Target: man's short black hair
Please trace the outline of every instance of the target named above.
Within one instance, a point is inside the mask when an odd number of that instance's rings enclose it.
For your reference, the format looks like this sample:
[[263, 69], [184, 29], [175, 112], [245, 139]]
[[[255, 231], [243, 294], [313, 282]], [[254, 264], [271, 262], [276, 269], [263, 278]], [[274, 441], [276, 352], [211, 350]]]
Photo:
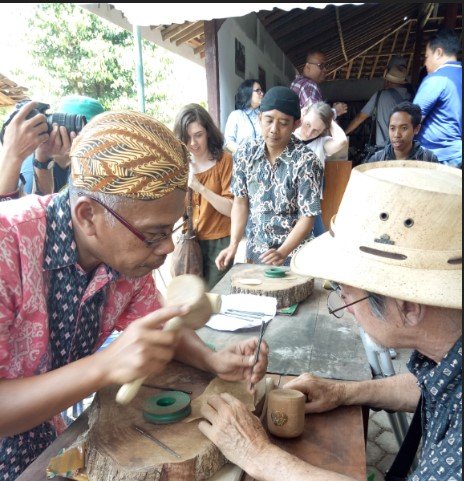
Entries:
[[419, 105], [412, 103], [408, 101], [403, 101], [395, 106], [391, 112], [389, 119], [389, 124], [392, 115], [397, 112], [405, 112], [411, 116], [411, 120], [414, 128], [421, 124], [422, 114], [421, 109]]
[[460, 48], [460, 44], [459, 39], [454, 30], [446, 27], [441, 27], [436, 33], [432, 35], [428, 43], [430, 50], [434, 51], [438, 48], [442, 48], [444, 52], [447, 56], [456, 56], [459, 52]]

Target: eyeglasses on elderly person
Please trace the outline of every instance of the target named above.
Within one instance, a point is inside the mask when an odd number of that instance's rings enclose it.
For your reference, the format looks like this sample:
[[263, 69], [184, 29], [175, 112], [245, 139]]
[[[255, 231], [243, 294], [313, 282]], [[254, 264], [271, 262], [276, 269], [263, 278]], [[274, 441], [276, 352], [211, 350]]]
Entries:
[[330, 314], [337, 318], [342, 318], [344, 314], [346, 308], [372, 297], [370, 294], [359, 299], [353, 302], [346, 304], [341, 295], [341, 288], [338, 284], [331, 282], [330, 285], [331, 292], [329, 294], [327, 298], [327, 307]]
[[187, 219], [186, 219], [178, 226], [174, 229], [168, 233], [162, 233], [151, 236], [151, 238], [147, 238], [144, 234], [131, 224], [119, 214], [103, 202], [97, 198], [89, 194], [82, 192], [77, 192], [78, 197], [87, 197], [91, 199], [99, 204], [103, 207], [112, 215], [123, 225], [145, 244], [147, 248], [152, 248], [158, 244], [168, 239], [177, 231], [183, 226]]

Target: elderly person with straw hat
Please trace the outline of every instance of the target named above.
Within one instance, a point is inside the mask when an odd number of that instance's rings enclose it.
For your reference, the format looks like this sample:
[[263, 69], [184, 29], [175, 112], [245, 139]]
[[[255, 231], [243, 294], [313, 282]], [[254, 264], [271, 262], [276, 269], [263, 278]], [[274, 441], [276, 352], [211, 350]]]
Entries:
[[[259, 363], [252, 369], [257, 340], [251, 339], [217, 352], [210, 350], [191, 330], [183, 329], [177, 332], [160, 330], [166, 321], [189, 310], [184, 306], [161, 308], [151, 271], [161, 266], [172, 249], [172, 227], [182, 215], [188, 176], [188, 156], [186, 148], [166, 127], [147, 115], [134, 112], [106, 112], [95, 117], [82, 131], [73, 144], [71, 152], [71, 179], [69, 188], [53, 195], [40, 197], [34, 195], [3, 203], [0, 207], [0, 413], [0, 479], [15, 479], [52, 441], [61, 428], [58, 414], [68, 407], [105, 386], [126, 383], [147, 375], [161, 372], [173, 357], [228, 380], [246, 379], [255, 384], [265, 371], [267, 362], [267, 346], [263, 343]], [[113, 330], [125, 331], [103, 351], [96, 351]]]
[[[292, 259], [292, 271], [331, 280], [335, 288], [329, 297], [329, 312], [337, 316], [344, 310], [350, 312], [369, 335], [380, 344], [414, 350], [408, 365], [410, 373], [369, 381], [351, 382], [322, 379], [306, 373], [288, 383], [285, 387], [299, 390], [307, 396], [306, 411], [310, 413], [329, 411], [341, 405], [362, 405], [399, 411], [416, 411], [413, 426], [416, 444], [406, 440], [386, 479], [392, 480], [407, 479], [414, 481], [462, 479], [462, 320], [462, 173], [457, 169], [421, 161], [394, 161], [361, 165], [353, 170], [337, 215], [332, 221], [330, 231], [304, 246]], [[227, 395], [211, 397], [203, 412], [205, 420], [198, 426], [222, 451], [231, 461], [238, 464], [258, 481], [288, 480], [351, 480], [341, 473], [332, 473], [304, 462], [279, 449], [269, 441], [257, 418], [252, 417], [236, 399]], [[418, 466], [408, 475], [422, 429], [422, 441]]]

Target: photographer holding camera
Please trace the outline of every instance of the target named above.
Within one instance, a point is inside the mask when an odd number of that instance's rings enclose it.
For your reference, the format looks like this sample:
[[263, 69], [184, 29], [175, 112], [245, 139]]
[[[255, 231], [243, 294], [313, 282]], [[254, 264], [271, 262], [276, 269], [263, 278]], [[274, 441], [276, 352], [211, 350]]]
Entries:
[[27, 100], [17, 104], [17, 108], [6, 121], [0, 135], [0, 139], [3, 143], [3, 149], [0, 154], [0, 201], [18, 198], [24, 193], [48, 194], [59, 191], [67, 183], [69, 174], [69, 158], [68, 154], [73, 140], [87, 122], [96, 115], [104, 111], [103, 105], [95, 99], [88, 97], [74, 95], [63, 98], [58, 107], [58, 113], [47, 114], [48, 104]]

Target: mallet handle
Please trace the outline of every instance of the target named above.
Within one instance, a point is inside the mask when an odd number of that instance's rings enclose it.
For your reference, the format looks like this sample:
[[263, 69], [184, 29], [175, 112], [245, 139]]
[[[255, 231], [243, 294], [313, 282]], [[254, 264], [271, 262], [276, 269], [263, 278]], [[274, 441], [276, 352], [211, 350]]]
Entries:
[[[121, 386], [117, 393], [116, 398], [117, 402], [124, 405], [127, 404], [133, 400], [137, 394], [140, 388], [145, 381], [147, 377], [142, 377]], [[162, 330], [170, 331], [180, 329], [182, 326], [182, 317], [174, 317], [167, 322]]]

